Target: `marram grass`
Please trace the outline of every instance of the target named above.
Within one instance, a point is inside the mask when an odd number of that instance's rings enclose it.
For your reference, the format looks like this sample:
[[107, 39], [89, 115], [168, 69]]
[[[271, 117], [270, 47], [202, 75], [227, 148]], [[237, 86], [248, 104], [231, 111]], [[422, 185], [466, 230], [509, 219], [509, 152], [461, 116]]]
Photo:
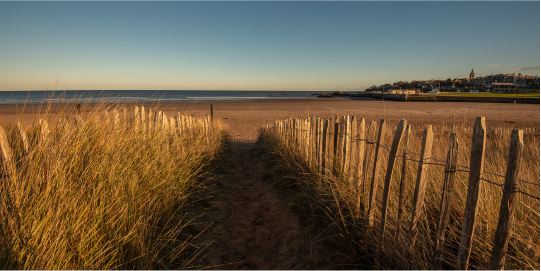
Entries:
[[[285, 139], [274, 132], [263, 130], [260, 139], [263, 147], [278, 161], [272, 162], [286, 167], [289, 174], [284, 182], [295, 183], [301, 188], [297, 205], [304, 209], [300, 212], [311, 214], [315, 217], [325, 217], [325, 228], [335, 228], [334, 239], [341, 235], [343, 245], [351, 254], [351, 266], [370, 268], [376, 253], [377, 244], [382, 241], [383, 253], [383, 268], [396, 269], [431, 269], [434, 242], [438, 220], [444, 176], [444, 166], [433, 165], [428, 168], [425, 202], [421, 218], [418, 223], [419, 230], [415, 245], [408, 255], [409, 229], [411, 220], [418, 163], [407, 161], [406, 193], [405, 208], [400, 225], [401, 233], [395, 245], [400, 178], [402, 166], [403, 141], [398, 152], [390, 188], [385, 238], [379, 241], [379, 226], [384, 181], [389, 154], [384, 148], [380, 166], [380, 185], [376, 194], [375, 221], [373, 229], [367, 229], [366, 218], [372, 173], [374, 151], [367, 153], [369, 164], [367, 182], [358, 184], [360, 176], [356, 173], [350, 181], [347, 175], [342, 174], [338, 165], [332, 174], [320, 175], [314, 163], [308, 163], [308, 157], [302, 146], [295, 144], [285, 144]], [[504, 269], [539, 269], [540, 231], [539, 200], [518, 193], [515, 208], [515, 216]], [[476, 223], [469, 265], [469, 269], [488, 269], [499, 213], [502, 191], [500, 187], [481, 181]], [[460, 240], [468, 182], [468, 172], [456, 172], [449, 227], [446, 234], [441, 267], [445, 269], [454, 269]], [[505, 176], [511, 129], [487, 127], [484, 178], [503, 185], [505, 179], [487, 172]], [[524, 133], [524, 150], [518, 179], [532, 183], [519, 182], [519, 189], [539, 198], [539, 156], [539, 130], [535, 129]], [[458, 169], [465, 170], [469, 167], [473, 127], [443, 127], [435, 126], [432, 157], [439, 160], [433, 163], [445, 164], [447, 149], [450, 132], [457, 132], [459, 142]], [[409, 153], [420, 153], [423, 127], [413, 127], [409, 148]], [[395, 127], [388, 127], [385, 137], [386, 146], [390, 146], [394, 135]], [[417, 155], [411, 154], [410, 159], [420, 159]]]
[[104, 113], [104, 106], [97, 106], [95, 110], [87, 115], [83, 123], [74, 123], [74, 114], [62, 113], [59, 118], [53, 119], [46, 115], [42, 118], [49, 121], [50, 130], [48, 134], [42, 132], [41, 125], [37, 121], [26, 129], [30, 143], [29, 152], [25, 152], [17, 125], [13, 123], [3, 124], [15, 157], [17, 172], [0, 180], [0, 269], [172, 269], [193, 267], [194, 257], [202, 250], [194, 240], [202, 231], [193, 226], [193, 218], [199, 215], [188, 212], [193, 201], [192, 194], [202, 188], [203, 169], [223, 147], [224, 131], [220, 124], [215, 122], [211, 129], [203, 127], [201, 121], [196, 120], [182, 129], [166, 129], [155, 123], [150, 131], [147, 116], [145, 124], [136, 122], [132, 106], [128, 115], [118, 114], [119, 118], [115, 122], [113, 110], [109, 108], [108, 118]]

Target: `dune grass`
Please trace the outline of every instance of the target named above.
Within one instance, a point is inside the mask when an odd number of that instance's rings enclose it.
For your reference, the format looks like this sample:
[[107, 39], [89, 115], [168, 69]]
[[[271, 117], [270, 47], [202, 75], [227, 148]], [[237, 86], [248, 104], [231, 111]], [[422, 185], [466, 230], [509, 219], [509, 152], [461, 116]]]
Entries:
[[2, 123], [14, 155], [15, 173], [9, 174], [9, 169], [4, 167], [4, 178], [0, 182], [0, 269], [163, 269], [194, 268], [194, 260], [203, 248], [196, 238], [209, 226], [197, 220], [199, 214], [194, 211], [205, 186], [204, 177], [208, 165], [223, 147], [226, 136], [220, 122], [214, 122], [212, 126], [204, 125], [202, 120], [174, 116], [165, 127], [160, 123], [149, 122], [148, 114], [144, 121], [134, 115], [133, 105], [124, 115], [122, 108], [107, 108], [105, 103], [96, 105], [94, 110], [86, 115], [84, 121], [73, 121], [77, 115], [75, 109], [63, 111], [56, 117], [46, 113], [40, 117], [47, 122], [50, 130], [44, 130], [45, 122], [36, 120], [26, 130], [30, 147], [26, 152], [16, 123]]
[[[340, 242], [343, 250], [351, 254], [349, 266], [371, 269], [378, 244], [383, 247], [383, 269], [431, 269], [434, 241], [439, 212], [444, 176], [444, 167], [436, 165], [429, 166], [427, 177], [427, 189], [422, 217], [418, 224], [419, 230], [415, 246], [408, 252], [409, 237], [408, 232], [411, 220], [418, 162], [406, 161], [406, 203], [401, 224], [397, 225], [398, 200], [402, 159], [396, 160], [390, 189], [385, 239], [379, 240], [379, 222], [381, 215], [382, 189], [389, 153], [384, 150], [380, 171], [380, 186], [376, 193], [375, 223], [373, 228], [367, 228], [366, 221], [374, 152], [367, 152], [369, 168], [364, 184], [358, 171], [354, 172], [351, 183], [348, 175], [335, 163], [331, 174], [320, 175], [315, 164], [309, 162], [313, 149], [306, 153], [302, 145], [295, 144], [293, 138], [286, 138], [271, 130], [263, 129], [259, 142], [264, 150], [274, 158], [272, 164], [287, 168], [281, 181], [284, 185], [295, 188], [299, 212], [308, 214], [321, 223], [320, 228], [334, 230], [328, 236]], [[539, 269], [539, 207], [539, 200], [523, 195], [517, 195], [515, 219], [505, 263], [505, 269]], [[469, 269], [488, 269], [498, 218], [502, 191], [499, 187], [481, 180], [479, 204]], [[468, 182], [468, 172], [456, 172], [450, 220], [444, 247], [442, 269], [454, 269], [460, 240]], [[484, 178], [503, 185], [504, 178], [492, 174], [505, 175], [511, 130], [489, 127], [487, 133]], [[539, 130], [525, 130], [523, 159], [520, 170], [520, 179], [534, 184], [520, 182], [519, 187], [524, 192], [539, 197]], [[445, 162], [450, 132], [456, 132], [459, 140], [459, 152], [458, 161], [459, 169], [467, 169], [469, 165], [473, 127], [461, 127], [435, 126], [432, 157]], [[420, 153], [423, 127], [413, 127], [409, 149], [409, 153]], [[395, 129], [389, 125], [385, 134], [387, 145], [392, 141]], [[399, 227], [401, 233], [395, 245], [395, 234]], [[412, 154], [410, 158], [419, 160], [418, 156]], [[403, 143], [398, 153], [402, 154]]]

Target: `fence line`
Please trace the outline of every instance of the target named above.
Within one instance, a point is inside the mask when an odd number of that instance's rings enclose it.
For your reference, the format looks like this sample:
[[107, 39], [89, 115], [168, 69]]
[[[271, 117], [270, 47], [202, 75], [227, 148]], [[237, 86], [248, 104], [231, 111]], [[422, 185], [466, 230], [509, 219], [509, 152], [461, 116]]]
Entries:
[[[426, 172], [430, 165], [445, 167], [445, 176], [439, 222], [435, 239], [432, 267], [437, 270], [441, 264], [441, 255], [445, 234], [454, 183], [454, 173], [459, 172], [468, 173], [469, 180], [460, 245], [457, 257], [456, 269], [468, 269], [477, 208], [480, 180], [502, 188], [502, 202], [517, 193], [539, 200], [540, 198], [522, 191], [515, 184], [511, 188], [482, 177], [487, 174], [506, 179], [510, 177], [484, 171], [485, 144], [487, 133], [484, 117], [477, 117], [473, 131], [470, 167], [458, 165], [456, 161], [456, 155], [458, 151], [458, 142], [455, 143], [456, 133], [451, 133], [447, 161], [435, 159], [431, 156], [433, 135], [432, 125], [427, 125], [423, 137], [421, 154], [409, 151], [406, 142], [401, 150], [400, 145], [405, 129], [411, 129], [404, 119], [399, 123], [391, 147], [385, 144], [386, 121], [381, 119], [376, 139], [376, 122], [372, 121], [365, 135], [364, 118], [360, 118], [359, 124], [355, 118], [336, 116], [328, 121], [319, 118], [305, 119], [289, 119], [272, 123], [265, 126], [264, 131], [278, 137], [291, 152], [303, 154], [309, 167], [317, 166], [317, 172], [323, 176], [344, 176], [358, 193], [359, 197], [368, 195], [365, 187], [370, 167], [372, 172], [368, 197], [368, 209], [364, 212], [361, 205], [357, 207], [366, 216], [368, 229], [373, 227], [376, 202], [376, 192], [379, 186], [379, 177], [382, 152], [389, 153], [384, 185], [379, 234], [380, 243], [376, 248], [376, 267], [379, 267], [379, 261], [382, 256], [382, 242], [385, 237], [385, 231], [388, 195], [396, 158], [402, 158], [403, 162], [402, 177], [400, 185], [399, 213], [398, 222], [402, 219], [403, 206], [403, 184], [406, 162], [410, 161], [418, 163], [417, 177], [414, 197], [412, 218], [409, 230], [409, 252], [414, 247], [417, 231], [417, 222], [422, 214], [426, 182]], [[504, 241], [505, 230], [499, 227], [507, 227], [513, 219], [512, 206], [508, 207], [509, 211], [498, 225], [496, 240], [507, 245], [508, 235]], [[505, 252], [493, 250], [491, 264], [505, 262]], [[513, 163], [516, 172], [520, 164], [520, 159], [511, 157], [511, 153], [508, 159], [508, 170]], [[514, 129], [511, 142], [523, 140], [523, 131]], [[540, 184], [516, 179], [514, 183], [521, 182], [539, 186]], [[398, 226], [395, 238], [395, 247], [400, 233]], [[491, 133], [503, 133], [502, 129], [492, 129]], [[411, 159], [410, 155], [417, 155], [420, 159]], [[357, 183], [351, 179], [355, 176], [359, 177]], [[375, 157], [369, 166], [369, 157]]]
[[[188, 130], [197, 131], [208, 135], [214, 132], [212, 123], [212, 119], [208, 116], [197, 118], [190, 116], [181, 115], [179, 111], [177, 119], [173, 117], [167, 118], [165, 113], [161, 111], [157, 112], [152, 109], [148, 109], [146, 113], [144, 106], [139, 107], [135, 106], [133, 115], [128, 114], [128, 110], [126, 107], [114, 108], [111, 115], [107, 110], [103, 110], [103, 121], [98, 114], [97, 114], [85, 120], [81, 114], [71, 114], [76, 125], [71, 127], [69, 120], [64, 118], [59, 118], [55, 126], [61, 126], [59, 131], [63, 133], [72, 129], [77, 129], [82, 128], [85, 123], [93, 122], [98, 124], [102, 123], [106, 124], [112, 124], [114, 130], [120, 134], [130, 129], [136, 132], [148, 135], [164, 130], [166, 136], [175, 137], [184, 134], [189, 137], [194, 133], [187, 133]], [[28, 155], [32, 150], [32, 143], [37, 144], [47, 142], [55, 134], [52, 134], [47, 120], [40, 118], [32, 125], [31, 130], [37, 131], [37, 136], [33, 143], [28, 137], [25, 128], [21, 122], [16, 123], [19, 131], [18, 135], [22, 142], [23, 154]], [[17, 175], [17, 162], [14, 157], [13, 148], [10, 143], [2, 126], [0, 126], [0, 150], [2, 154], [2, 168], [5, 174], [12, 176]], [[166, 147], [169, 147], [169, 141], [165, 139], [166, 143]], [[210, 140], [208, 136], [205, 136], [206, 140]]]

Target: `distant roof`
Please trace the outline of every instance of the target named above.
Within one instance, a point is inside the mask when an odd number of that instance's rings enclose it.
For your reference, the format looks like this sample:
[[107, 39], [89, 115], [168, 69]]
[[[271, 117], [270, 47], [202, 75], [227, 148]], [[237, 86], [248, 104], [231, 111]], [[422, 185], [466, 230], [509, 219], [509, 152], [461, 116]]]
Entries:
[[496, 85], [516, 85], [513, 83], [504, 82], [506, 83], [502, 82], [503, 83], [498, 82], [494, 82], [491, 84]]

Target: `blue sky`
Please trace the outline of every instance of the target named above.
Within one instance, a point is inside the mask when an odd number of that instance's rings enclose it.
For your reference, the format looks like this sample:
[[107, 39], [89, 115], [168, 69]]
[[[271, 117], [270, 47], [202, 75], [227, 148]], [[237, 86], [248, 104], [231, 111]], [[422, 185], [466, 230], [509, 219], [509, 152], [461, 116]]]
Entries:
[[540, 2], [426, 2], [415, 2], [0, 2], [0, 91], [51, 89], [58, 78], [57, 89], [82, 90], [90, 89], [213, 90], [356, 90], [391, 82], [431, 79], [465, 78], [473, 68], [478, 76], [503, 73], [517, 73], [539, 75], [540, 49]]

